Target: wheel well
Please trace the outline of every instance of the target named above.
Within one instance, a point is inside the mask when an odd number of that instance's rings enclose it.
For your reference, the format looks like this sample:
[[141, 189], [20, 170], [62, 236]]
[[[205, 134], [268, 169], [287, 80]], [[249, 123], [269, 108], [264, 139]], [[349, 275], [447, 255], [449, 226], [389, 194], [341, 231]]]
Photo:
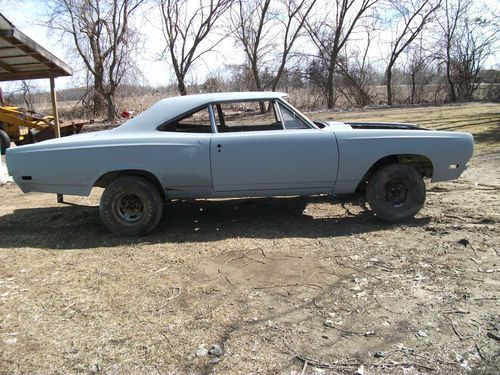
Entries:
[[377, 170], [384, 166], [391, 164], [406, 164], [413, 165], [416, 169], [424, 178], [428, 178], [432, 177], [433, 171], [433, 167], [432, 163], [430, 159], [422, 155], [408, 154], [401, 154], [399, 155], [393, 155], [387, 156], [379, 160], [370, 167], [361, 180], [356, 190], [356, 191], [361, 192], [365, 190], [368, 181], [373, 173]]
[[166, 195], [164, 190], [160, 182], [156, 176], [152, 173], [147, 171], [141, 170], [121, 170], [109, 172], [100, 177], [93, 185], [95, 187], [99, 187], [106, 188], [111, 182], [117, 178], [125, 176], [137, 176], [142, 177], [147, 179], [154, 184], [157, 188], [162, 197], [162, 198], [166, 199]]

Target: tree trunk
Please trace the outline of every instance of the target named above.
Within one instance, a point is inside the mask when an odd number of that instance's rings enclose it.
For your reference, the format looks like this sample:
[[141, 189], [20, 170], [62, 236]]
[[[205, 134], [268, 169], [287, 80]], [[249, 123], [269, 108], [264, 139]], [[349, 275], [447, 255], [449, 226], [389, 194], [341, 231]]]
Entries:
[[355, 102], [359, 107], [363, 107], [371, 103], [371, 99], [369, 95], [365, 90], [362, 85], [363, 84], [358, 82], [352, 75], [350, 75], [348, 71], [343, 68], [341, 72], [345, 78], [347, 82], [348, 88], [351, 93], [354, 97]]
[[[256, 91], [262, 91], [262, 85], [259, 72], [258, 67], [256, 63], [252, 63], [252, 72], [254, 79], [255, 83]], [[265, 114], [266, 110], [264, 102], [259, 102], [259, 107], [260, 113]]]
[[187, 91], [186, 87], [185, 82], [184, 83], [185, 77], [182, 75], [177, 75], [178, 87], [179, 93], [183, 96], [187, 95]]
[[412, 81], [411, 89], [411, 97], [410, 101], [412, 105], [413, 104], [415, 103], [416, 89], [416, 75], [415, 71], [412, 71], [411, 76], [411, 83]]
[[107, 96], [106, 94], [107, 113], [107, 117], [110, 122], [116, 118], [116, 114], [113, 96], [115, 96], [112, 94], [108, 94]]
[[386, 71], [386, 82], [387, 98], [387, 102], [388, 106], [392, 106], [393, 105], [392, 86], [392, 66], [390, 63]]
[[449, 47], [447, 47], [447, 52], [446, 71], [446, 75], [449, 88], [450, 100], [452, 102], [456, 102], [457, 100], [457, 96], [454, 83], [451, 76], [451, 57], [449, 51]]
[[95, 77], [94, 84], [94, 91], [92, 99], [93, 103], [93, 114], [95, 115], [99, 115], [103, 113], [105, 108], [105, 104], [104, 99], [105, 98], [104, 89], [102, 82], [98, 77]]
[[335, 105], [335, 95], [333, 81], [335, 69], [336, 59], [331, 59], [328, 71], [326, 90], [327, 98], [327, 108], [329, 109], [333, 109]]
[[276, 75], [272, 83], [272, 88], [270, 89], [274, 92], [276, 91], [280, 80], [284, 72], [284, 66], [285, 62], [282, 61], [281, 66], [280, 66]]

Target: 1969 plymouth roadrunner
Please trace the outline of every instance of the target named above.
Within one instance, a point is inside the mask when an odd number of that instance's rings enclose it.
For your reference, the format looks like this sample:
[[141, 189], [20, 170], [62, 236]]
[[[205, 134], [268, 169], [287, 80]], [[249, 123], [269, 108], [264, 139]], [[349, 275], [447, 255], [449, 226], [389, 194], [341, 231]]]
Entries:
[[422, 207], [425, 200], [424, 178], [440, 181], [455, 179], [465, 170], [473, 151], [473, 137], [466, 133], [433, 131], [409, 124], [313, 122], [285, 101], [285, 94], [268, 92], [248, 92], [244, 93], [220, 93], [175, 97], [162, 100], [138, 116], [112, 130], [77, 135], [9, 149], [6, 156], [9, 173], [24, 192], [32, 191], [85, 196], [96, 186], [105, 188], [100, 201], [100, 216], [107, 228], [118, 237], [144, 235], [153, 230], [160, 220], [165, 202], [172, 199], [281, 196], [324, 194], [346, 194], [363, 191], [374, 214], [384, 221], [397, 222], [412, 218]]

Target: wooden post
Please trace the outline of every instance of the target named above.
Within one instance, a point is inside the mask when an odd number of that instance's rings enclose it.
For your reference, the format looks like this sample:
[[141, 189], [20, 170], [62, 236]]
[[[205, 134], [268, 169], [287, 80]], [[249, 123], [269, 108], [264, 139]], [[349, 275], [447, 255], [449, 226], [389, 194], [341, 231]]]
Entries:
[[50, 79], [51, 98], [52, 104], [52, 109], [54, 121], [54, 126], [55, 137], [57, 138], [61, 137], [59, 121], [57, 106], [57, 101], [55, 89], [55, 80], [52, 76]]
[[[57, 101], [55, 89], [55, 80], [52, 76], [50, 79], [51, 98], [52, 104], [53, 117], [54, 127], [55, 138], [59, 138], [61, 137], [59, 121], [57, 106]], [[57, 202], [60, 203], [64, 203], [64, 198], [62, 194], [57, 194]]]

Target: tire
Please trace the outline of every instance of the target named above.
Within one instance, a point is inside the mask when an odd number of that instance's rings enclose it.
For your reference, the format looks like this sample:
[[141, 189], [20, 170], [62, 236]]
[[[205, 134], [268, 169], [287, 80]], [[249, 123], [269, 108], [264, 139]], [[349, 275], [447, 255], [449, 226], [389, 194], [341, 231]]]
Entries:
[[422, 177], [415, 168], [409, 165], [395, 164], [391, 164], [381, 168], [374, 173], [368, 182], [367, 191], [367, 199], [369, 204], [375, 215], [384, 221], [393, 223], [405, 221], [412, 218], [423, 207], [426, 195], [425, 184]]
[[37, 142], [36, 137], [36, 135], [33, 129], [29, 129], [28, 134], [28, 144], [32, 144]]
[[9, 136], [5, 131], [0, 129], [0, 151], [1, 155], [5, 155], [6, 149], [8, 149], [10, 146], [11, 141]]
[[161, 195], [156, 186], [151, 182], [144, 178], [136, 176], [124, 176], [116, 179], [107, 186], [101, 197], [99, 211], [101, 219], [104, 224], [110, 232], [119, 237], [134, 236], [143, 236], [151, 232], [157, 225], [162, 215], [163, 209], [163, 200]]

